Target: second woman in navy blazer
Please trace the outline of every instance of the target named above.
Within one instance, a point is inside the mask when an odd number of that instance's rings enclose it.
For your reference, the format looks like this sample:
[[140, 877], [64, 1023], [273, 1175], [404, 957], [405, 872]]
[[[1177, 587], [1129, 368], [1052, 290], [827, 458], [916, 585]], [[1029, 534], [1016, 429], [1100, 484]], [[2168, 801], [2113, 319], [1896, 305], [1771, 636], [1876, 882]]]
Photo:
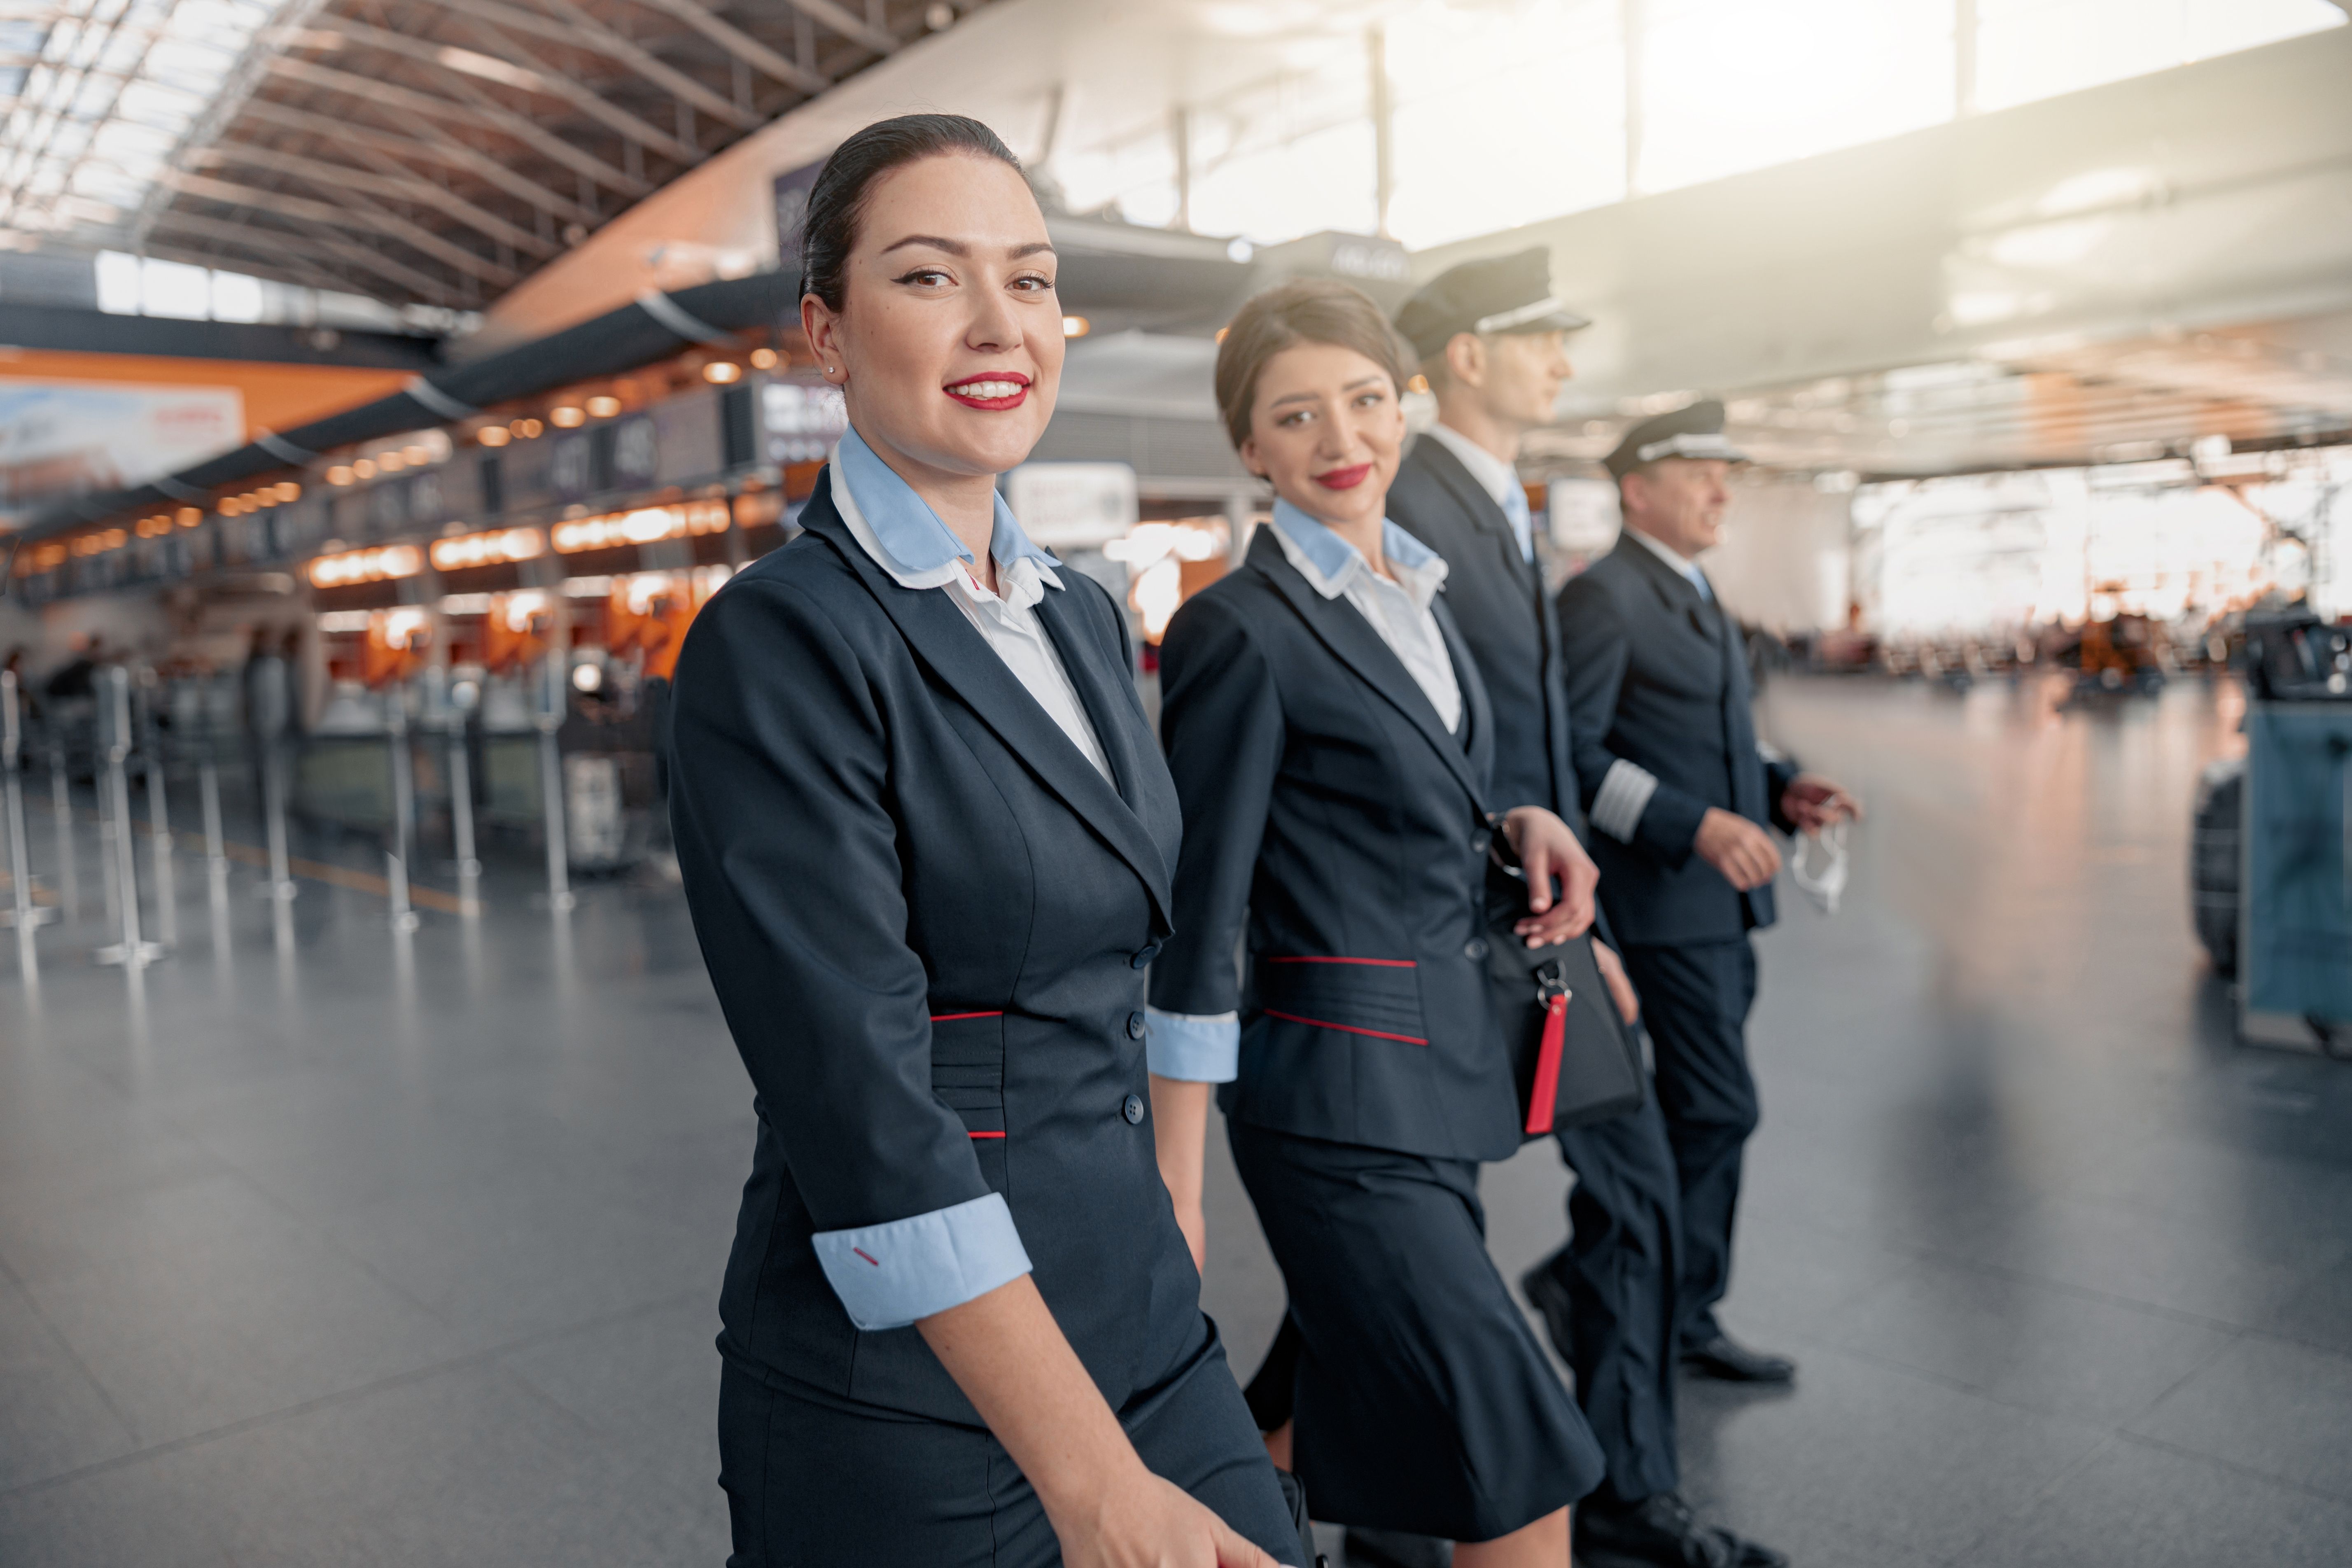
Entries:
[[[1218, 1082], [1235, 1163], [1289, 1291], [1288, 1419], [1269, 1435], [1269, 1450], [1295, 1463], [1322, 1520], [1454, 1540], [1461, 1568], [1566, 1563], [1568, 1506], [1600, 1479], [1599, 1450], [1485, 1250], [1476, 1166], [1515, 1153], [1522, 1135], [1513, 1065], [1487, 991], [1488, 940], [1558, 941], [1591, 921], [1591, 871], [1564, 821], [1541, 805], [1489, 813], [1493, 718], [1475, 667], [1439, 595], [1446, 566], [1382, 512], [1403, 435], [1401, 353], [1378, 307], [1346, 285], [1299, 281], [1254, 299], [1229, 326], [1218, 358], [1217, 395], [1244, 462], [1270, 479], [1279, 499], [1242, 565], [1180, 608], [1161, 646], [1162, 733], [1185, 816], [1171, 937], [1153, 965], [1150, 1057], [1163, 1171], [1197, 1247], [1207, 1083]], [[1497, 836], [1508, 836], [1537, 893], [1518, 934], [1489, 938], [1484, 891]], [[1587, 875], [1555, 902], [1551, 872], [1573, 867]]]

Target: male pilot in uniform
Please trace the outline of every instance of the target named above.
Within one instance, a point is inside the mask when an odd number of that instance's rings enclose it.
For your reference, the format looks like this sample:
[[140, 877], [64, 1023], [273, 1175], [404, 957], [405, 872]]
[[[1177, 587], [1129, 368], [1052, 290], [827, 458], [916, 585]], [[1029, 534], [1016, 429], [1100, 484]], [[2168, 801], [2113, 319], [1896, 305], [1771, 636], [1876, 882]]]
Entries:
[[1706, 400], [1635, 425], [1605, 461], [1618, 483], [1624, 527], [1613, 551], [1567, 584], [1558, 598], [1577, 773], [1602, 876], [1599, 891], [1642, 1002], [1655, 1056], [1655, 1080], [1680, 1182], [1679, 1353], [1689, 1371], [1738, 1382], [1788, 1383], [1794, 1363], [1730, 1340], [1714, 1313], [1727, 1287], [1743, 1144], [1757, 1124], [1759, 1107], [1743, 1035], [1758, 974], [1749, 933], [1775, 919], [1771, 884], [1781, 860], [1766, 824], [1793, 834], [1860, 815], [1846, 791], [1762, 750], [1755, 735], [1743, 637], [1694, 559], [1719, 540], [1730, 463], [1746, 460], [1723, 437], [1724, 405]]
[[[1570, 374], [1563, 339], [1589, 323], [1551, 295], [1549, 251], [1538, 248], [1449, 268], [1412, 298], [1396, 319], [1438, 401], [1439, 421], [1404, 458], [1389, 495], [1389, 516], [1447, 561], [1446, 597], [1491, 699], [1495, 729], [1494, 803], [1543, 805], [1584, 832], [1557, 628], [1535, 550], [1532, 517], [1514, 465], [1525, 432], [1549, 423], [1561, 384]], [[1523, 1286], [1574, 1372], [1578, 1398], [1607, 1458], [1607, 1479], [1575, 1510], [1576, 1553], [1588, 1564], [1777, 1565], [1784, 1557], [1697, 1520], [1679, 1499], [1674, 1407], [1676, 1175], [1655, 1096], [1634, 1112], [1557, 1132], [1563, 1159], [1579, 1178], [1569, 1198], [1572, 1241], [1527, 1275]], [[1624, 984], [1613, 959], [1596, 947], [1614, 987]]]

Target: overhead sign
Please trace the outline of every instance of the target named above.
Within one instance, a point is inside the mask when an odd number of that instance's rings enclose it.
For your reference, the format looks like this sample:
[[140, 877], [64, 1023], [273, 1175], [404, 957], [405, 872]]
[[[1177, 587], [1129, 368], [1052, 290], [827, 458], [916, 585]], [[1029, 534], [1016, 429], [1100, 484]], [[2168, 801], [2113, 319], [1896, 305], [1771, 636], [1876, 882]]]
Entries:
[[1140, 517], [1136, 470], [1129, 464], [1098, 462], [1040, 462], [1023, 465], [1005, 475], [1006, 501], [1028, 535], [1042, 547], [1069, 549], [1096, 548], [1133, 530]]
[[127, 487], [188, 466], [241, 444], [245, 438], [241, 393], [226, 386], [152, 386], [0, 380], [0, 512], [21, 510], [55, 499]]

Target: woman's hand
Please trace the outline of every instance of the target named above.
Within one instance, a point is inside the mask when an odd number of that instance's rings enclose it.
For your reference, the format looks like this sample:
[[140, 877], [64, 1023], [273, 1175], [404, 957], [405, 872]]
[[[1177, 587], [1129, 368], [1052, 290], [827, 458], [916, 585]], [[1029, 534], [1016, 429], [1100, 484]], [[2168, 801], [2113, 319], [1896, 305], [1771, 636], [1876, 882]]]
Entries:
[[1034, 1488], [1061, 1543], [1065, 1563], [1087, 1568], [1279, 1568], [1265, 1553], [1233, 1533], [1213, 1512], [1148, 1470], [1097, 1387], [1058, 1328], [1030, 1276], [1024, 1275], [992, 1291], [917, 1321], [917, 1329]]
[[1066, 1520], [1048, 1510], [1068, 1568], [1282, 1568], [1274, 1559], [1231, 1530], [1214, 1512], [1172, 1484], [1137, 1465], [1133, 1478], [1098, 1496], [1082, 1518]]
[[[1530, 916], [1517, 922], [1513, 928], [1531, 949], [1550, 945], [1583, 933], [1592, 924], [1599, 870], [1566, 823], [1550, 811], [1536, 806], [1520, 806], [1508, 813], [1503, 824], [1505, 835], [1518, 858], [1527, 879]], [[1560, 887], [1556, 900], [1552, 890], [1555, 877]]]
[[1596, 938], [1591, 944], [1591, 950], [1600, 973], [1622, 1021], [1629, 1026], [1636, 1022], [1639, 1016], [1639, 999], [1617, 953], [1609, 946]]

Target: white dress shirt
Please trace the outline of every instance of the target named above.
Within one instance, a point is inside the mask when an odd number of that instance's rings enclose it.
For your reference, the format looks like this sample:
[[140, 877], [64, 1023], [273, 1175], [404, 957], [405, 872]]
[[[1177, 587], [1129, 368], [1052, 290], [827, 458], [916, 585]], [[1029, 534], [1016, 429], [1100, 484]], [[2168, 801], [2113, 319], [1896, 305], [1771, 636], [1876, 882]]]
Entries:
[[1373, 571], [1361, 552], [1324, 524], [1285, 501], [1276, 500], [1273, 520], [1275, 538], [1292, 564], [1321, 597], [1343, 598], [1358, 611], [1406, 668], [1436, 711], [1449, 733], [1458, 732], [1464, 708], [1458, 680], [1431, 606], [1448, 573], [1445, 561], [1396, 525], [1384, 520], [1382, 549], [1394, 582]]
[[1106, 779], [1113, 778], [1108, 757], [1059, 656], [1034, 607], [1047, 590], [1063, 591], [1053, 560], [1028, 540], [1000, 494], [991, 553], [996, 563], [1000, 594], [981, 585], [968, 571], [969, 553], [919, 497], [852, 431], [845, 435], [833, 456], [834, 472], [845, 480], [835, 488], [834, 500], [850, 533], [880, 567], [905, 588], [942, 588], [1044, 710]]

